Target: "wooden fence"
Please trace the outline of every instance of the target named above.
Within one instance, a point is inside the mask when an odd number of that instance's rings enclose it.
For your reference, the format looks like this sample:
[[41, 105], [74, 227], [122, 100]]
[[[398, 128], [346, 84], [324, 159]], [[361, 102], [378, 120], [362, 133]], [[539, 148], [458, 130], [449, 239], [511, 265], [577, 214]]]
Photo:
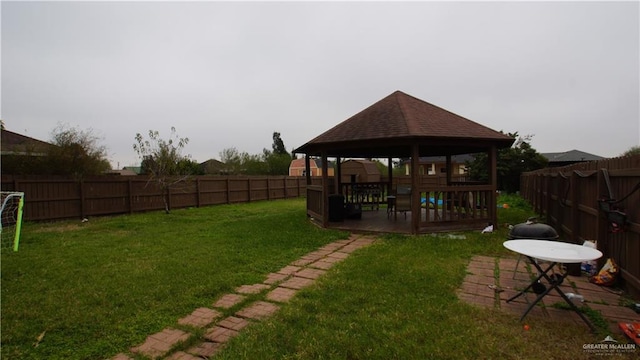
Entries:
[[[81, 181], [67, 178], [31, 176], [2, 176], [1, 191], [20, 191], [25, 193], [24, 220], [29, 221], [36, 221], [75, 218], [84, 218], [92, 216], [127, 214], [138, 212], [161, 210], [165, 208], [161, 188], [144, 176], [105, 176], [88, 178]], [[274, 176], [249, 177], [197, 176], [173, 186], [170, 191], [169, 202], [171, 209], [256, 201], [282, 199], [305, 196], [306, 190], [306, 179], [302, 177]]]
[[610, 159], [556, 168], [548, 168], [532, 172], [524, 173], [521, 177], [521, 195], [532, 204], [536, 213], [541, 214], [549, 225], [553, 226], [563, 239], [580, 245], [586, 240], [597, 240], [597, 245], [604, 255], [599, 263], [601, 267], [607, 258], [612, 258], [621, 268], [621, 283], [631, 294], [640, 295], [640, 155]]

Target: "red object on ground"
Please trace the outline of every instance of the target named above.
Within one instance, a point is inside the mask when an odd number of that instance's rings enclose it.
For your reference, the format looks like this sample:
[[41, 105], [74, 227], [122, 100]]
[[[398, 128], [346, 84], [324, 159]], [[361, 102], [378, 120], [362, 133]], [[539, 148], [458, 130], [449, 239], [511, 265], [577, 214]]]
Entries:
[[636, 345], [640, 346], [640, 323], [636, 322], [632, 323], [620, 322], [618, 323], [620, 328], [625, 334], [628, 337], [633, 341], [634, 341]]

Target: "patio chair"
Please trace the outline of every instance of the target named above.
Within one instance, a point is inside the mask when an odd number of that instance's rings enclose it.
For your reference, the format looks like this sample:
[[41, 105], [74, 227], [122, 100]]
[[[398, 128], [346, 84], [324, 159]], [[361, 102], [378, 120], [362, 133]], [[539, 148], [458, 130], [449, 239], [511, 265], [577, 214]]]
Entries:
[[394, 217], [397, 221], [397, 211], [403, 212], [406, 220], [406, 212], [411, 210], [411, 187], [404, 185], [398, 185], [396, 192], [394, 215]]

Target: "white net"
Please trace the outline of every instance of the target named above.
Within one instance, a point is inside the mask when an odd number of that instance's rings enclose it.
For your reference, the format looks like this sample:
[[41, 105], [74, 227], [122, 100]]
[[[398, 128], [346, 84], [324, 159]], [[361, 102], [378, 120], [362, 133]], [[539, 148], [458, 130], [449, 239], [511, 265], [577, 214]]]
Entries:
[[0, 228], [0, 248], [4, 251], [11, 248], [14, 251], [18, 251], [21, 227], [22, 223], [22, 213], [24, 201], [24, 193], [20, 192], [0, 192], [1, 197], [0, 219], [1, 217]]

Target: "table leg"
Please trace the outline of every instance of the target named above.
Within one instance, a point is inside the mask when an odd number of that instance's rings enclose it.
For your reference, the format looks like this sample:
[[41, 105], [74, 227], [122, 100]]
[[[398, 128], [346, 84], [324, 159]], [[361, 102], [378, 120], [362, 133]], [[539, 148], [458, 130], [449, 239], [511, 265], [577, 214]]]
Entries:
[[531, 263], [533, 263], [536, 268], [537, 268], [539, 276], [534, 280], [524, 289], [518, 293], [507, 300], [506, 301], [507, 303], [513, 300], [526, 293], [526, 291], [530, 289], [536, 283], [545, 276], [547, 272], [551, 270], [557, 263], [554, 263], [548, 267], [548, 268], [543, 271], [534, 259], [528, 257]]
[[549, 287], [542, 293], [538, 295], [534, 302], [529, 305], [523, 314], [520, 319], [522, 321], [525, 317], [541, 299], [554, 289], [565, 300], [572, 310], [576, 312], [581, 319], [588, 325], [592, 332], [596, 331], [592, 324], [582, 313], [576, 306], [564, 293], [559, 287], [559, 286], [567, 276], [566, 272], [560, 275], [560, 278], [553, 279], [546, 274], [558, 264], [554, 262], [544, 270], [540, 266], [534, 259], [528, 257], [533, 265], [534, 265], [539, 272], [540, 275], [528, 286], [524, 290], [507, 300], [508, 302], [522, 295], [543, 277], [548, 281]]

